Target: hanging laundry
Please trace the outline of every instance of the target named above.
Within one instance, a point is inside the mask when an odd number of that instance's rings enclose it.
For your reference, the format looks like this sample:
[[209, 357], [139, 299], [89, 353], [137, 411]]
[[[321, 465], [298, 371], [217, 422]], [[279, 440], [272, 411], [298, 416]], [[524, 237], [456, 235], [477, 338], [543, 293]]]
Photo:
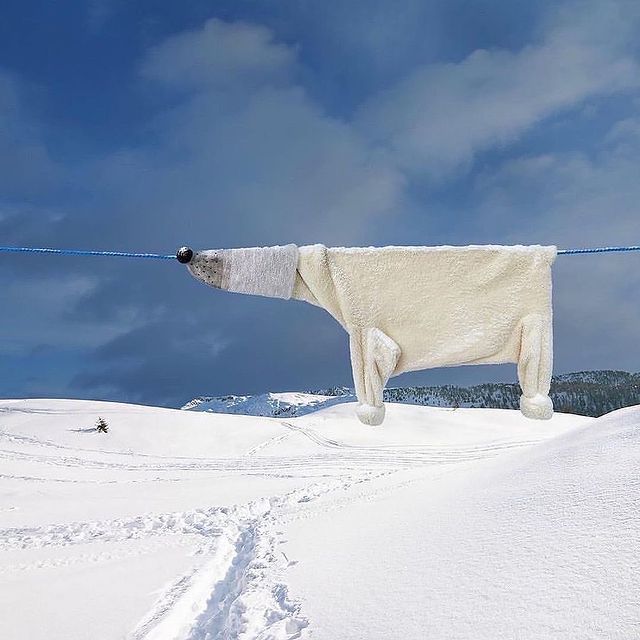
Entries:
[[214, 287], [242, 293], [302, 300], [326, 309], [349, 334], [352, 370], [358, 403], [356, 412], [361, 422], [371, 425], [381, 424], [384, 418], [383, 389], [390, 377], [404, 372], [455, 365], [516, 363], [521, 390], [520, 408], [525, 417], [548, 420], [554, 413], [549, 391], [552, 369], [552, 291], [551, 268], [557, 253], [556, 246], [501, 246], [493, 245], [410, 247], [329, 248], [321, 244], [298, 247], [291, 245], [261, 248], [196, 251], [187, 266], [193, 276]]

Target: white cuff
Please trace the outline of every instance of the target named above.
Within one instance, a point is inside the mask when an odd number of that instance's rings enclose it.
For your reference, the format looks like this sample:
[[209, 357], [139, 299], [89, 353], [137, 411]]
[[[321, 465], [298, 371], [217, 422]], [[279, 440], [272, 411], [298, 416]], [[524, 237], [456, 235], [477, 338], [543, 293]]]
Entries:
[[367, 404], [359, 404], [356, 410], [356, 413], [360, 421], [364, 424], [372, 426], [378, 426], [383, 422], [385, 414], [385, 406], [383, 405], [379, 407]]
[[531, 419], [549, 420], [553, 414], [553, 405], [549, 396], [537, 394], [530, 398], [523, 395], [520, 398], [520, 409], [524, 416]]

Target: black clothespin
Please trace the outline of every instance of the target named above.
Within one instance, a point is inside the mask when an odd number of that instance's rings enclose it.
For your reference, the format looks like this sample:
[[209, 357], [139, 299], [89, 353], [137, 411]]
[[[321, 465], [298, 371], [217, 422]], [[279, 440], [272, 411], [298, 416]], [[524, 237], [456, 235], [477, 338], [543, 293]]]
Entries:
[[176, 254], [177, 260], [182, 264], [188, 264], [192, 260], [194, 253], [192, 249], [188, 247], [184, 246], [179, 249]]

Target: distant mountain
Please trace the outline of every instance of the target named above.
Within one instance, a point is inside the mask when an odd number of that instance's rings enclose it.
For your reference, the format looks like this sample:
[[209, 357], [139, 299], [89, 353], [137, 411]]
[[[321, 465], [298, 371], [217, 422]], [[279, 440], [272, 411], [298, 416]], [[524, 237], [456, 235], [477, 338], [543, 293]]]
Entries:
[[215, 397], [197, 397], [182, 407], [183, 410], [189, 410], [233, 414], [274, 417], [294, 417], [304, 415], [325, 407], [354, 400], [354, 395], [325, 394], [318, 392], [305, 393], [301, 392], [291, 392], [287, 393], [268, 393], [244, 396], [231, 395]]
[[[597, 417], [622, 407], [640, 404], [640, 373], [630, 373], [622, 371], [601, 370], [562, 374], [553, 377], [550, 392], [556, 411]], [[269, 393], [250, 396], [228, 396], [196, 398], [181, 408], [187, 410], [275, 417], [294, 417], [304, 415], [339, 403], [356, 401], [354, 390], [345, 386], [309, 392]], [[486, 383], [467, 387], [462, 387], [451, 385], [389, 388], [384, 391], [384, 400], [388, 402], [445, 407], [472, 407], [518, 409], [521, 391], [518, 384], [502, 383]]]

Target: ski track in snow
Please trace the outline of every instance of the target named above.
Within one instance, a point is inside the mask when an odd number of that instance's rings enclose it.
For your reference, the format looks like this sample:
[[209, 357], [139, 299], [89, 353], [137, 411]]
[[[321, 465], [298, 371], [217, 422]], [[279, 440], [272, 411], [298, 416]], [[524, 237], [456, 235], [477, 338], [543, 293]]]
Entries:
[[346, 490], [394, 472], [377, 472], [355, 477], [338, 478], [295, 490], [284, 495], [233, 508], [230, 513], [231, 517], [223, 531], [211, 544], [209, 551], [213, 558], [199, 571], [183, 576], [164, 593], [131, 636], [133, 640], [160, 640], [164, 638], [185, 638], [189, 640], [207, 640], [215, 638], [268, 638], [279, 640], [300, 638], [310, 622], [304, 617], [299, 604], [290, 598], [286, 585], [281, 580], [281, 574], [289, 563], [284, 555], [276, 552], [280, 541], [278, 529], [298, 506], [339, 490]]
[[[305, 469], [336, 471], [343, 469], [362, 470], [374, 468], [410, 468], [422, 465], [444, 464], [483, 458], [497, 454], [504, 450], [530, 446], [542, 440], [500, 441], [481, 445], [459, 446], [444, 445], [380, 446], [362, 446], [343, 443], [323, 436], [313, 429], [285, 421], [278, 421], [293, 434], [299, 434], [329, 452], [305, 455], [272, 456], [264, 457], [257, 455], [265, 449], [286, 440], [290, 433], [275, 436], [251, 448], [242, 458], [203, 458], [167, 456], [86, 449], [76, 449], [36, 438], [0, 432], [0, 439], [20, 445], [28, 445], [36, 450], [27, 452], [14, 449], [0, 449], [0, 459], [29, 461], [54, 466], [153, 472], [165, 473], [171, 471], [217, 471], [267, 473], [275, 471], [297, 471]], [[74, 455], [37, 453], [41, 447], [86, 454], [81, 457]]]
[[[52, 548], [79, 549], [71, 556], [0, 567], [2, 573], [72, 564], [95, 563], [151, 552], [163, 546], [184, 545], [190, 549], [195, 563], [171, 582], [129, 636], [130, 640], [167, 640], [262, 639], [281, 640], [307, 637], [308, 622], [299, 604], [289, 594], [282, 576], [290, 562], [278, 549], [281, 540], [280, 527], [293, 519], [310, 517], [314, 511], [338, 508], [352, 501], [368, 499], [412, 481], [407, 479], [379, 487], [370, 486], [372, 481], [405, 469], [457, 463], [490, 457], [514, 448], [531, 446], [540, 440], [502, 441], [474, 446], [362, 446], [346, 444], [324, 436], [310, 427], [279, 420], [288, 432], [269, 438], [238, 457], [204, 458], [125, 453], [76, 448], [29, 436], [0, 432], [0, 439], [7, 444], [0, 452], [0, 459], [56, 467], [132, 471], [154, 474], [148, 480], [137, 478], [129, 482], [193, 479], [194, 475], [177, 478], [162, 478], [167, 472], [227, 472], [235, 474], [264, 476], [310, 478], [309, 485], [282, 494], [229, 507], [211, 506], [191, 510], [43, 526], [0, 529], [0, 551]], [[320, 447], [318, 453], [283, 456], [265, 456], [265, 450], [297, 435]], [[122, 481], [53, 479], [36, 476], [3, 474], [3, 478], [35, 482], [118, 482]], [[134, 540], [139, 546], [94, 552], [90, 546], [96, 542], [115, 545]], [[330, 501], [314, 502], [331, 494]], [[304, 476], [304, 470], [316, 473]]]

